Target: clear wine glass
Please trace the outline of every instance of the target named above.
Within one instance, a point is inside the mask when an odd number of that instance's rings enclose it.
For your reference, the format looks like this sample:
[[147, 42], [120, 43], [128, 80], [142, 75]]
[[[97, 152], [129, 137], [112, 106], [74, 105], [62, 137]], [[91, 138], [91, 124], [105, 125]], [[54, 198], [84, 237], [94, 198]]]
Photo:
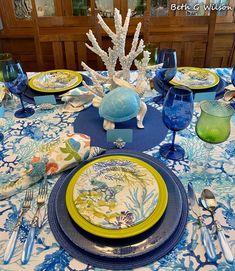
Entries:
[[162, 68], [156, 70], [155, 76], [153, 80], [154, 80], [155, 85], [154, 83], [156, 89], [161, 95], [154, 98], [154, 102], [158, 103], [159, 104], [163, 103], [165, 96], [167, 92], [167, 88], [166, 84], [171, 80], [172, 80], [176, 73], [177, 69], [177, 61], [176, 50], [172, 49], [166, 49], [164, 48], [159, 50], [157, 57], [157, 64], [163, 63], [163, 64]]
[[19, 96], [21, 103], [22, 107], [23, 108], [15, 112], [15, 116], [18, 118], [23, 118], [28, 117], [34, 114], [34, 109], [25, 107], [22, 98], [23, 93], [24, 93], [27, 88], [28, 84], [28, 80], [27, 75], [23, 70], [20, 63], [14, 63], [10, 64], [6, 64], [3, 68], [3, 76], [5, 85], [11, 93], [16, 95]]
[[163, 115], [163, 121], [167, 128], [173, 131], [172, 143], [165, 144], [160, 147], [160, 154], [164, 157], [168, 159], [175, 160], [181, 160], [184, 158], [185, 152], [183, 148], [175, 143], [176, 132], [185, 129], [190, 123], [192, 119], [193, 113], [193, 95], [192, 91], [188, 88], [184, 86], [175, 86], [170, 88], [168, 92], [164, 101], [163, 108], [162, 117]]

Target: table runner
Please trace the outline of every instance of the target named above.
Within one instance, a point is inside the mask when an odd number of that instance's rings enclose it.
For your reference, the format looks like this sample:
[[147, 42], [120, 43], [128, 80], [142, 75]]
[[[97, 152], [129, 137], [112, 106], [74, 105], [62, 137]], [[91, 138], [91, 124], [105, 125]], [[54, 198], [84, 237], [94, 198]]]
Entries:
[[[196, 104], [193, 121], [190, 126], [186, 129], [177, 133], [176, 140], [186, 150], [186, 158], [182, 161], [175, 162], [162, 158], [159, 153], [159, 145], [145, 152], [166, 164], [179, 178], [186, 188], [189, 180], [193, 181], [198, 196], [205, 187], [209, 186], [215, 194], [220, 205], [217, 212], [220, 216], [220, 221], [225, 230], [234, 254], [235, 248], [235, 215], [234, 211], [235, 201], [235, 190], [234, 186], [235, 176], [235, 117], [232, 118], [232, 128], [230, 138], [225, 142], [215, 146], [210, 158], [210, 167], [207, 171], [211, 178], [205, 183], [205, 175], [201, 174], [202, 167], [207, 151], [203, 146], [203, 142], [199, 140], [194, 131], [196, 119], [198, 115], [198, 107]], [[44, 111], [37, 109], [34, 115], [26, 119], [16, 119], [13, 114], [16, 108], [6, 107], [5, 119], [1, 119], [1, 130], [4, 134], [4, 141], [0, 143], [0, 184], [10, 178], [16, 178], [23, 170], [25, 163], [37, 149], [40, 144], [52, 141], [60, 135], [73, 132], [73, 123], [78, 113], [62, 113], [59, 105], [53, 109]], [[97, 271], [103, 270], [72, 259], [68, 253], [59, 247], [52, 234], [46, 219], [43, 221], [44, 225], [37, 237], [34, 247], [32, 256], [27, 266], [22, 266], [20, 262], [22, 247], [27, 235], [32, 217], [36, 207], [35, 203], [23, 221], [15, 253], [9, 265], [2, 265], [4, 252], [11, 232], [15, 224], [20, 205], [24, 196], [24, 191], [8, 199], [0, 201], [0, 270], [38, 270], [67, 270], [80, 271], [84, 270]], [[205, 257], [205, 252], [200, 240], [200, 233], [197, 228], [196, 221], [190, 213], [189, 220], [184, 236], [175, 248], [163, 258], [149, 265], [135, 270], [233, 270], [233, 266], [226, 264], [217, 239], [215, 243], [219, 260], [215, 263], [208, 262]], [[231, 69], [213, 69], [229, 83]], [[211, 219], [208, 212], [204, 210], [203, 215], [207, 224], [211, 228]], [[49, 187], [52, 188], [60, 176], [49, 177]], [[148, 104], [161, 110], [161, 106], [153, 103], [150, 96], [146, 97]], [[171, 140], [171, 132], [169, 132], [162, 144]], [[38, 183], [33, 186], [35, 198], [38, 190]]]

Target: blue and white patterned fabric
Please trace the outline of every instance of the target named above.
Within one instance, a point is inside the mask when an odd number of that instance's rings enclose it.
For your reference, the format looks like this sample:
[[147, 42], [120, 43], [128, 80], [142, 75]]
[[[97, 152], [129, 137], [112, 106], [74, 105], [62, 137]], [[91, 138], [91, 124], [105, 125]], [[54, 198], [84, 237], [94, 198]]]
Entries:
[[[235, 115], [232, 119], [232, 128], [230, 137], [226, 142], [214, 146], [209, 157], [209, 167], [207, 171], [203, 171], [207, 154], [207, 150], [195, 134], [195, 124], [200, 106], [195, 105], [194, 117], [190, 126], [186, 129], [177, 133], [176, 140], [186, 151], [186, 157], [183, 161], [175, 162], [162, 158], [159, 153], [159, 145], [145, 152], [162, 161], [177, 175], [186, 188], [189, 181], [192, 181], [198, 197], [205, 187], [209, 187], [215, 193], [219, 206], [216, 212], [225, 231], [234, 255], [235, 249], [235, 149]], [[13, 114], [16, 109], [7, 107], [4, 119], [0, 119], [0, 130], [4, 135], [4, 139], [0, 144], [0, 185], [14, 180], [23, 172], [24, 166], [38, 148], [40, 144], [52, 141], [64, 134], [73, 132], [73, 123], [78, 113], [63, 113], [59, 105], [50, 110], [35, 109], [35, 114], [28, 119], [16, 119]], [[104, 270], [80, 262], [72, 258], [66, 251], [61, 248], [54, 238], [46, 218], [42, 221], [44, 225], [37, 235], [32, 255], [28, 264], [23, 266], [20, 261], [23, 244], [27, 236], [31, 220], [36, 208], [35, 202], [23, 221], [19, 234], [18, 242], [13, 257], [8, 265], [3, 265], [3, 256], [10, 236], [17, 219], [18, 213], [24, 197], [24, 191], [5, 200], [0, 201], [0, 270], [14, 271], [31, 270], [42, 271], [48, 270], [99, 271]], [[180, 270], [214, 270], [235, 270], [235, 265], [228, 265], [223, 256], [218, 240], [214, 240], [218, 259], [215, 263], [208, 262], [205, 256], [205, 251], [200, 240], [200, 232], [195, 219], [190, 211], [186, 229], [182, 239], [174, 249], [164, 257], [148, 266], [135, 269], [140, 271], [163, 270], [173, 271]], [[229, 83], [231, 69], [210, 69], [215, 71]], [[203, 217], [211, 230], [212, 222], [208, 211], [203, 211]], [[59, 175], [48, 178], [50, 191], [58, 179]], [[35, 199], [38, 191], [39, 184], [34, 184], [33, 189]], [[171, 132], [169, 132], [162, 144], [171, 140]], [[161, 106], [155, 104], [149, 99], [147, 100], [150, 105], [161, 109]]]

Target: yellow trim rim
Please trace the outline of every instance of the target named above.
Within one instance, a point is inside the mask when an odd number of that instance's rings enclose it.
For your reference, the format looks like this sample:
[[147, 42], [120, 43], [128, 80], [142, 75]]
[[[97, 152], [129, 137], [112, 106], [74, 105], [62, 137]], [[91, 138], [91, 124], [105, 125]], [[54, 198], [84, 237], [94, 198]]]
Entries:
[[[30, 88], [39, 92], [47, 93], [51, 93], [63, 92], [67, 90], [69, 90], [76, 87], [77, 86], [82, 82], [82, 75], [78, 72], [70, 70], [62, 69], [58, 69], [54, 70], [51, 70], [39, 73], [34, 76], [29, 80], [29, 84]], [[44, 90], [35, 86], [34, 85], [33, 81], [39, 77], [43, 75], [52, 72], [63, 72], [70, 73], [76, 76], [77, 78], [77, 82], [69, 87], [63, 88], [58, 90], [52, 89], [50, 89]]]
[[204, 89], [210, 88], [215, 86], [219, 83], [219, 79], [220, 80], [218, 75], [213, 72], [210, 71], [202, 68], [192, 67], [179, 67], [181, 68], [177, 68], [177, 70], [186, 69], [194, 71], [198, 71], [203, 72], [209, 74], [211, 74], [214, 78], [215, 79], [214, 83], [211, 84], [206, 86], [188, 86], [188, 85], [183, 83], [181, 84], [177, 83], [179, 82], [174, 82], [174, 78], [169, 82], [170, 84], [175, 85], [183, 85], [190, 88], [191, 89], [199, 90]]

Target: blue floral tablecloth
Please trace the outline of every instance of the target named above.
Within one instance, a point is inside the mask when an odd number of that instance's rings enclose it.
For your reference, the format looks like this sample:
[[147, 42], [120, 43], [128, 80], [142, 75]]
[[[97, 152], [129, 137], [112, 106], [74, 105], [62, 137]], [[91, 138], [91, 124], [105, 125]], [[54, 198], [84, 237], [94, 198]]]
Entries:
[[[186, 150], [186, 157], [183, 161], [175, 162], [162, 158], [159, 154], [159, 145], [145, 152], [165, 163], [179, 178], [187, 189], [188, 180], [192, 180], [198, 196], [205, 187], [212, 189], [220, 206], [216, 211], [234, 253], [235, 249], [235, 215], [234, 211], [235, 203], [235, 119], [233, 115], [231, 135], [227, 141], [214, 147], [209, 158], [209, 169], [203, 173], [203, 166], [208, 153], [203, 144], [197, 137], [194, 130], [196, 120], [199, 114], [199, 106], [195, 104], [195, 111], [192, 123], [188, 128], [177, 133], [176, 140]], [[5, 117], [0, 119], [0, 130], [4, 135], [4, 139], [0, 144], [0, 185], [6, 182], [14, 180], [19, 177], [24, 168], [25, 163], [29, 160], [42, 143], [50, 142], [64, 134], [73, 132], [73, 123], [78, 113], [63, 113], [59, 105], [50, 110], [43, 110], [37, 109], [34, 115], [26, 119], [16, 119], [13, 114], [16, 108], [6, 107]], [[43, 226], [38, 235], [34, 246], [32, 256], [28, 264], [23, 266], [20, 261], [23, 245], [30, 227], [30, 222], [35, 211], [36, 203], [31, 209], [23, 220], [15, 252], [10, 264], [3, 265], [3, 257], [6, 246], [17, 219], [18, 214], [25, 192], [22, 192], [10, 198], [0, 201], [0, 270], [18, 270], [34, 270], [41, 271], [48, 270], [99, 271], [104, 270], [80, 262], [72, 258], [66, 251], [61, 248], [54, 238], [46, 218], [43, 222]], [[136, 269], [140, 271], [163, 270], [235, 270], [235, 265], [227, 264], [222, 254], [218, 240], [215, 240], [216, 249], [218, 260], [214, 263], [208, 262], [205, 256], [205, 252], [200, 240], [200, 233], [195, 219], [190, 212], [186, 230], [181, 240], [175, 248], [163, 258], [147, 266]], [[210, 69], [215, 71], [229, 83], [231, 69]], [[203, 215], [209, 228], [212, 228], [211, 218], [208, 211], [203, 211]], [[49, 178], [49, 185], [51, 190], [58, 179], [58, 175]], [[155, 104], [148, 98], [148, 104], [157, 108], [162, 109], [159, 105]], [[171, 140], [171, 133], [169, 132], [162, 144]], [[34, 184], [33, 189], [36, 196], [39, 184]]]

